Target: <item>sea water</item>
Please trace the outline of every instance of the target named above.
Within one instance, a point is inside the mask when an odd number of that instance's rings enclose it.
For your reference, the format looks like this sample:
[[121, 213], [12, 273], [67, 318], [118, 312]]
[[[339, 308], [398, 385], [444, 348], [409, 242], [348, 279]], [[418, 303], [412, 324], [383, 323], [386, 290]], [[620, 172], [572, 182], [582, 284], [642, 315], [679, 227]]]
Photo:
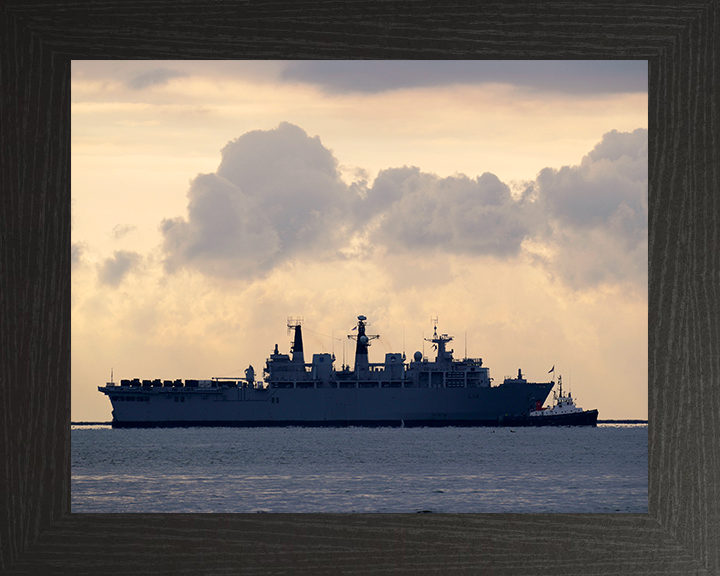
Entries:
[[490, 512], [557, 513], [644, 513], [648, 512], [647, 425], [600, 425], [593, 427], [495, 428], [215, 428], [122, 429], [74, 426], [72, 432], [72, 513], [183, 512], [187, 513], [312, 512], [404, 513], [410, 512], [485, 513]]

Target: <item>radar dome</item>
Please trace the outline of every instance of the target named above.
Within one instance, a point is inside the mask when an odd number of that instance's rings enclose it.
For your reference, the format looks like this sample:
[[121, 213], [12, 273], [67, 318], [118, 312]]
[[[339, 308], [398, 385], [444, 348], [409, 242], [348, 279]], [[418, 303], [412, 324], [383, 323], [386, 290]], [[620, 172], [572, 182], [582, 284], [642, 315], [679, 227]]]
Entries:
[[414, 360], [419, 362], [420, 361], [422, 360], [422, 354], [420, 351], [416, 351], [414, 354]]
[[363, 335], [364, 336], [361, 336], [359, 340], [361, 344], [365, 345], [366, 344], [368, 343], [368, 339], [367, 336]]

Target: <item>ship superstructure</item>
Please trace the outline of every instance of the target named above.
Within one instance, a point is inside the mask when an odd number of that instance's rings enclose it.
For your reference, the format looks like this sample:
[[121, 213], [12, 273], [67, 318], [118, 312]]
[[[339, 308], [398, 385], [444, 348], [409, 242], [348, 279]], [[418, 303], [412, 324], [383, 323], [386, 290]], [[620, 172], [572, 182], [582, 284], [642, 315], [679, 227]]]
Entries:
[[495, 384], [481, 358], [455, 359], [447, 345], [454, 337], [438, 333], [435, 325], [433, 337], [428, 340], [436, 351], [435, 361], [430, 361], [418, 350], [408, 363], [404, 353], [386, 353], [384, 363], [369, 362], [368, 350], [372, 341], [379, 336], [367, 334], [367, 317], [360, 315], [350, 338], [356, 342], [354, 368], [344, 365], [338, 370], [334, 368], [335, 355], [327, 353], [314, 353], [309, 362], [305, 361], [301, 319], [289, 319], [287, 325], [293, 336], [290, 354], [280, 353], [277, 343], [265, 364], [262, 381], [256, 380], [252, 365], [245, 372], [245, 378], [213, 378], [209, 380], [122, 380], [119, 386], [112, 382], [98, 389], [112, 401], [114, 427], [145, 426], [352, 426], [468, 426], [501, 425], [506, 421], [527, 417], [534, 406], [544, 403], [554, 382], [530, 383], [518, 372], [518, 378], [507, 378], [500, 384]]

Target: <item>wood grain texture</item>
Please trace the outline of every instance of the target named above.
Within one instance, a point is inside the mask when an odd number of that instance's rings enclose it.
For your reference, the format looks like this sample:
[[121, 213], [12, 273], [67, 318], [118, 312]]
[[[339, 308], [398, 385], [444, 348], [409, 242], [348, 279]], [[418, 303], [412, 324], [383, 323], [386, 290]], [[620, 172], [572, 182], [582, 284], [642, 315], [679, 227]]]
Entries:
[[[0, 572], [4, 574], [207, 574], [585, 574], [720, 574], [720, 328], [718, 231], [720, 150], [718, 139], [720, 22], [717, 2], [551, 2], [518, 4], [410, 1], [244, 2], [213, 0], [199, 4], [182, 0], [51, 2], [27, 3], [12, 0], [0, 5], [0, 184], [2, 191], [0, 218]], [[70, 515], [70, 179], [69, 68], [71, 59], [230, 58], [349, 58], [648, 59], [650, 72], [649, 289], [649, 514], [277, 515]]]

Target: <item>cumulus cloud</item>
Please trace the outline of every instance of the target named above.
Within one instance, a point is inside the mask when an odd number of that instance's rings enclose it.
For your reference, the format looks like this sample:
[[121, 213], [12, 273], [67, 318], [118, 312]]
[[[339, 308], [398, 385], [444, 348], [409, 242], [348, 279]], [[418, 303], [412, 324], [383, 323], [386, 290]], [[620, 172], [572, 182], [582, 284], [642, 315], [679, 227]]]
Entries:
[[639, 129], [631, 133], [609, 132], [576, 166], [542, 169], [534, 182], [522, 183], [522, 190], [513, 194], [510, 188], [489, 171], [475, 178], [459, 174], [444, 179], [411, 166], [381, 170], [371, 185], [364, 180], [348, 186], [341, 181], [337, 160], [316, 135], [312, 137], [293, 124], [282, 123], [274, 130], [248, 132], [223, 148], [221, 163], [215, 173], [198, 175], [190, 185], [187, 217], [164, 219], [161, 224], [166, 269], [170, 272], [182, 267], [225, 278], [249, 278], [261, 276], [282, 263], [299, 257], [304, 259], [363, 257], [377, 253], [398, 255], [434, 252], [504, 259], [527, 255], [569, 286], [580, 289], [608, 282], [647, 282], [647, 131]]
[[474, 179], [461, 175], [444, 178], [421, 172], [416, 168], [405, 168], [382, 171], [367, 195], [366, 203], [374, 203], [375, 210], [381, 212], [381, 223], [372, 238], [376, 242], [394, 250], [438, 249], [443, 251], [462, 254], [491, 255], [501, 257], [517, 254], [523, 239], [529, 232], [520, 203], [514, 200], [507, 185], [503, 184], [494, 174], [486, 173]]
[[114, 252], [114, 256], [105, 259], [98, 269], [98, 278], [101, 283], [110, 286], [115, 287], [119, 286], [128, 273], [139, 264], [142, 258], [137, 252], [120, 250]]
[[163, 220], [160, 227], [163, 235], [167, 269], [171, 271], [183, 266], [195, 268], [211, 275], [240, 278], [261, 274], [301, 252], [323, 253], [337, 251], [340, 231], [353, 194], [341, 179], [336, 160], [330, 151], [323, 146], [318, 137], [310, 137], [301, 129], [289, 123], [281, 123], [276, 129], [265, 131], [252, 131], [229, 143], [222, 149], [222, 160], [215, 174], [200, 174], [191, 182], [187, 220], [181, 217]]
[[552, 269], [573, 287], [580, 288], [602, 282], [632, 280], [645, 284], [647, 275], [648, 186], [647, 163], [647, 129], [638, 129], [630, 133], [610, 132], [582, 160], [581, 165], [557, 169], [545, 168], [538, 175], [536, 183], [543, 216], [552, 224], [552, 233], [544, 239], [554, 246], [557, 255], [552, 261]]
[[549, 212], [565, 224], [578, 227], [604, 225], [618, 214], [618, 210], [635, 215], [639, 226], [646, 216], [647, 208], [645, 199], [647, 194], [647, 130], [639, 129], [631, 133], [621, 133], [613, 131], [603, 136], [603, 140], [584, 158], [579, 166], [565, 167], [558, 170], [546, 168], [539, 173], [537, 180], [541, 195], [548, 201]]

